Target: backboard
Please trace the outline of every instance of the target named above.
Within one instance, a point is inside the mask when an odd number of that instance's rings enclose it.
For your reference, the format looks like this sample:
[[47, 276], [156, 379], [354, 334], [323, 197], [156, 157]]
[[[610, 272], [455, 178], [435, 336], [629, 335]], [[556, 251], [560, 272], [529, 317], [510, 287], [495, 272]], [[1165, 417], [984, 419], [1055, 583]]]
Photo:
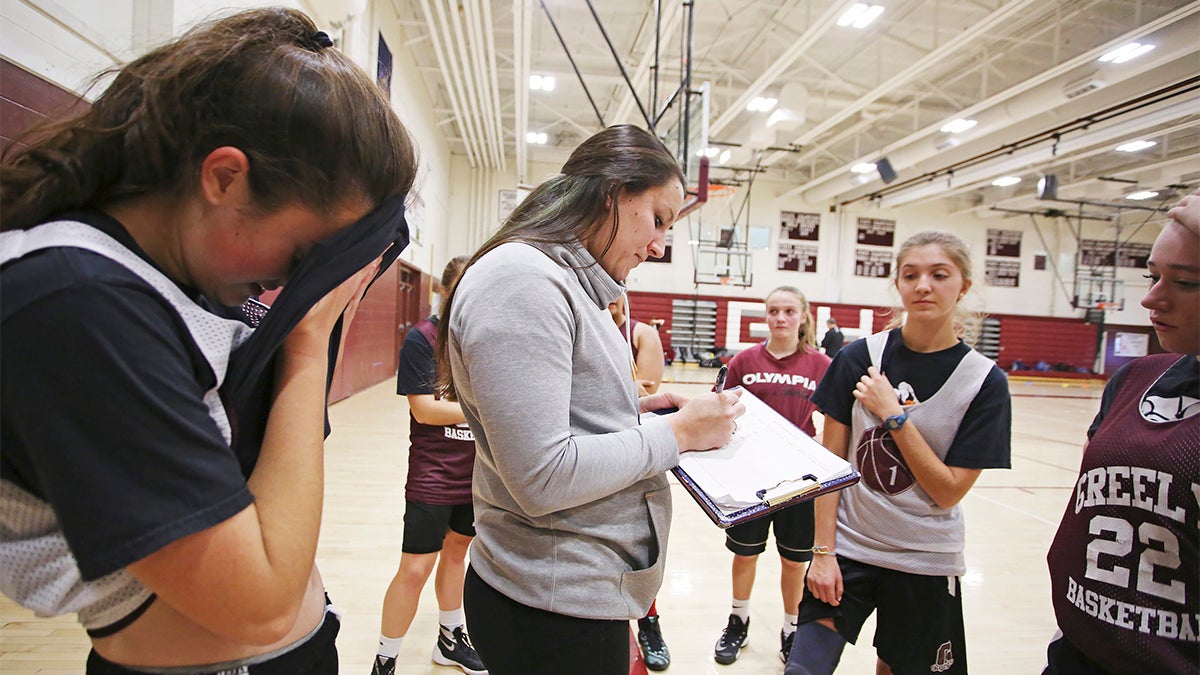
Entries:
[[742, 249], [698, 245], [693, 247], [695, 261], [694, 284], [729, 285], [747, 287], [752, 286], [753, 274], [752, 252]]
[[1076, 309], [1123, 310], [1125, 297], [1124, 286], [1124, 281], [1107, 277], [1080, 276], [1075, 279], [1075, 295], [1073, 304]]

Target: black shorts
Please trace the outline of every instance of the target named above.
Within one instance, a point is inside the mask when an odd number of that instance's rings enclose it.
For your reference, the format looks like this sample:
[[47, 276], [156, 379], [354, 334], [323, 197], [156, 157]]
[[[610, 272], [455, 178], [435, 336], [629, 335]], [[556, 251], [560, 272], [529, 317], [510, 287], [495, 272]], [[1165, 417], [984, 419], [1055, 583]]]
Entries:
[[939, 673], [966, 674], [967, 666], [960, 579], [953, 576], [926, 576], [891, 570], [856, 561], [838, 555], [844, 590], [840, 606], [834, 607], [817, 599], [806, 586], [799, 610], [798, 625], [831, 617], [842, 639], [855, 644], [865, 621], [873, 612], [877, 612], [874, 645], [878, 655], [897, 675]]
[[1047, 666], [1041, 675], [1109, 675], [1107, 671], [1094, 662], [1083, 652], [1059, 632], [1047, 647]]
[[337, 675], [339, 664], [335, 640], [340, 629], [340, 622], [337, 615], [327, 609], [322, 624], [302, 642], [274, 655], [264, 655], [264, 661], [247, 665], [227, 664], [215, 664], [210, 668], [202, 667], [183, 671], [176, 669], [132, 669], [108, 661], [92, 650], [88, 656], [86, 670], [87, 675], [144, 675], [157, 672], [184, 672], [205, 675]]
[[466, 537], [475, 537], [472, 503], [456, 505], [434, 505], [406, 500], [406, 510], [403, 518], [404, 526], [402, 542], [402, 553], [423, 554], [440, 552], [447, 531], [451, 530]]
[[740, 556], [757, 556], [765, 551], [769, 531], [773, 526], [777, 549], [782, 558], [796, 562], [806, 562], [811, 560], [814, 537], [814, 506], [811, 500], [781, 509], [769, 515], [726, 528], [726, 548]]

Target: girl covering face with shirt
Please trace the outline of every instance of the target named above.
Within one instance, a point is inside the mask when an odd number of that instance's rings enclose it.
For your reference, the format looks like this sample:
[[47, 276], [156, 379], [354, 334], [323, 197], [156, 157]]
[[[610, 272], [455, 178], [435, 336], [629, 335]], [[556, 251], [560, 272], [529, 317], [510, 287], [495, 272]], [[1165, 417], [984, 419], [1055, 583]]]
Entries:
[[[290, 9], [258, 9], [206, 23], [118, 69], [111, 85], [79, 116], [42, 130], [28, 145], [7, 148], [2, 167], [2, 357], [4, 364], [0, 470], [0, 585], [9, 596], [43, 615], [77, 612], [93, 643], [87, 673], [116, 674], [162, 670], [187, 674], [241, 671], [257, 674], [336, 673], [337, 618], [330, 612], [314, 559], [321, 515], [326, 393], [339, 333], [397, 237], [405, 238], [400, 205], [415, 175], [415, 153], [407, 133], [370, 77], [340, 52], [307, 16]], [[261, 326], [253, 332], [236, 304], [286, 284]]]

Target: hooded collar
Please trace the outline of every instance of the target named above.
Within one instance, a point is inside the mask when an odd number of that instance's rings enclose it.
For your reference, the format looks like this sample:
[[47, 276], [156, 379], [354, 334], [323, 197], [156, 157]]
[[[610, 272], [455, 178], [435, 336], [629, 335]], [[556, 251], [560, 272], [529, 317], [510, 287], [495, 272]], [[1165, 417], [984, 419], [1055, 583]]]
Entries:
[[565, 244], [541, 243], [534, 245], [554, 262], [574, 272], [583, 290], [599, 309], [607, 310], [608, 305], [622, 295], [625, 290], [624, 284], [615, 280], [600, 266], [592, 255], [581, 242], [576, 241]]

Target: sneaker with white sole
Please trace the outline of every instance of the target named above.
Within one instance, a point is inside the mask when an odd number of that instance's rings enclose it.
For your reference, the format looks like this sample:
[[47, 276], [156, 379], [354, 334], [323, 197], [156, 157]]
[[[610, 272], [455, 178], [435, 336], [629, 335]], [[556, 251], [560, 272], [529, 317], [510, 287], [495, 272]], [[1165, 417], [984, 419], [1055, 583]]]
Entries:
[[738, 658], [740, 651], [748, 642], [748, 627], [749, 619], [744, 620], [732, 613], [728, 618], [728, 623], [717, 642], [714, 649], [714, 658], [717, 663], [727, 665], [734, 663]]
[[795, 632], [790, 633], [785, 635], [781, 629], [780, 636], [781, 641], [780, 658], [783, 663], [787, 664], [794, 644]]
[[471, 643], [468, 635], [461, 626], [450, 629], [441, 625], [437, 643], [432, 653], [432, 659], [434, 663], [439, 665], [457, 667], [469, 675], [488, 675], [488, 671]]

